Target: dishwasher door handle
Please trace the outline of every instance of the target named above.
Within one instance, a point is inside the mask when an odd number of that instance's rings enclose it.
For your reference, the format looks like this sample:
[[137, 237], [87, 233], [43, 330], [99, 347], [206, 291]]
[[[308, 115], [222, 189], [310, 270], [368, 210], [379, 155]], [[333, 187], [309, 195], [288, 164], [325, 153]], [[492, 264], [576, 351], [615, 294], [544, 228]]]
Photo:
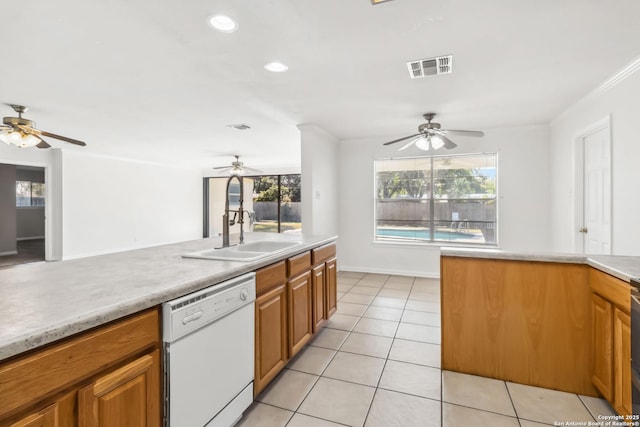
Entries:
[[197, 320], [201, 318], [203, 314], [203, 311], [200, 310], [192, 314], [187, 316], [182, 319], [182, 323], [183, 325], [187, 325], [187, 324]]

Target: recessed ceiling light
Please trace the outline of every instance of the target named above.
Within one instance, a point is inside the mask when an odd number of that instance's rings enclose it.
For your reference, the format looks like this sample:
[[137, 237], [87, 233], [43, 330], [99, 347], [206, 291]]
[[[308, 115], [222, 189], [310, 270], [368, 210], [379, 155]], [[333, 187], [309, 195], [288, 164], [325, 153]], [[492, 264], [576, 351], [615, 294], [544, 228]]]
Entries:
[[209, 17], [208, 21], [211, 26], [215, 29], [221, 32], [230, 33], [235, 32], [238, 28], [238, 23], [232, 18], [226, 15], [214, 15]]
[[279, 62], [272, 62], [265, 65], [264, 68], [269, 71], [274, 72], [284, 72], [288, 70], [288, 66]]

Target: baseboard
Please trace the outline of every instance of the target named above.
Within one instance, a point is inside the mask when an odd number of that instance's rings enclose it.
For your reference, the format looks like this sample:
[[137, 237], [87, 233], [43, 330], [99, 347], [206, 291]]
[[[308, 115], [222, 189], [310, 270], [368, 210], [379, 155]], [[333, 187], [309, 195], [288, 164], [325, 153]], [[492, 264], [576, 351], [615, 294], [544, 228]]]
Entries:
[[15, 240], [19, 241], [34, 240], [40, 240], [45, 238], [45, 236], [35, 236], [31, 237], [20, 237]]
[[383, 274], [403, 276], [407, 276], [429, 278], [439, 279], [440, 277], [439, 272], [433, 272], [433, 273], [421, 271], [416, 271], [402, 270], [370, 268], [350, 266], [346, 266], [339, 264], [339, 271], [350, 272], [359, 272], [366, 273]]
[[8, 251], [4, 252], [0, 252], [0, 256], [16, 255], [19, 252], [15, 251]]

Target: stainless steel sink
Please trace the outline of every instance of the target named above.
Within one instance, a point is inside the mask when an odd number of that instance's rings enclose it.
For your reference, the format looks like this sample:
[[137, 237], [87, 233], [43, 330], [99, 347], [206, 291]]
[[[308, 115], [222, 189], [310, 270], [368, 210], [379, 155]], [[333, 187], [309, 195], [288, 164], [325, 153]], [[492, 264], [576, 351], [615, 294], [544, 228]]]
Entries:
[[191, 252], [182, 256], [186, 258], [193, 258], [215, 260], [220, 260], [246, 262], [255, 261], [273, 255], [300, 244], [296, 242], [268, 241], [256, 241], [223, 248], [201, 250], [203, 251]]

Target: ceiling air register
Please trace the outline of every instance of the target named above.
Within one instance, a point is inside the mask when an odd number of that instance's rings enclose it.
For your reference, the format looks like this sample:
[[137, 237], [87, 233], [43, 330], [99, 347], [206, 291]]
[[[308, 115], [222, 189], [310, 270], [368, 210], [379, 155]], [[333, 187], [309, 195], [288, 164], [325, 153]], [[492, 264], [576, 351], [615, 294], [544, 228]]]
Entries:
[[408, 62], [407, 65], [410, 75], [412, 79], [434, 75], [447, 74], [452, 73], [453, 56], [451, 55], [433, 58], [416, 60]]

